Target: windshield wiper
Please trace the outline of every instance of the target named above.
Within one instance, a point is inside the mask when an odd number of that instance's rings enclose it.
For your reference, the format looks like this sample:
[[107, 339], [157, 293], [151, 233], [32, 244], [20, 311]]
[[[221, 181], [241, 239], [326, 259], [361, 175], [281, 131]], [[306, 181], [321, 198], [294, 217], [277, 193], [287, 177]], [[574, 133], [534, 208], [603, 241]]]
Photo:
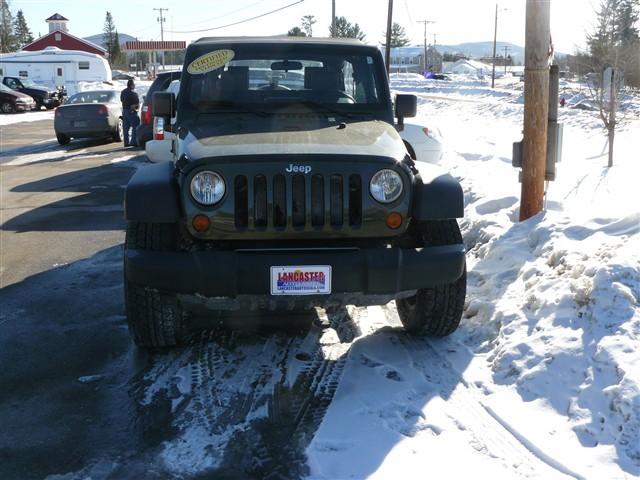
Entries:
[[331, 113], [333, 114], [351, 119], [357, 118], [361, 115], [372, 114], [368, 112], [349, 112], [336, 108], [329, 104], [311, 100], [296, 101], [296, 105], [303, 105], [311, 107], [320, 109], [327, 113]]

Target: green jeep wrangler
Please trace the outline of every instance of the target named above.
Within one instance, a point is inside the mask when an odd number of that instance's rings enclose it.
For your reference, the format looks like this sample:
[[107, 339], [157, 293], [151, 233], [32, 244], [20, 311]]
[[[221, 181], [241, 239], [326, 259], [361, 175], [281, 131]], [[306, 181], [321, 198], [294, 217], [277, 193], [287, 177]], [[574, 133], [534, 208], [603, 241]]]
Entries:
[[148, 165], [134, 173], [125, 191], [126, 241], [124, 256], [126, 308], [130, 330], [138, 346], [155, 347], [176, 345], [185, 337], [191, 315], [232, 310], [285, 311], [323, 307], [384, 304], [395, 299], [401, 322], [409, 333], [440, 336], [452, 333], [461, 321], [466, 291], [465, 250], [456, 218], [463, 217], [463, 193], [458, 181], [432, 164], [418, 164], [410, 158], [399, 134], [405, 117], [415, 116], [417, 100], [414, 95], [397, 95], [393, 106], [381, 51], [355, 40], [290, 38], [203, 38], [187, 48], [179, 94], [155, 93], [151, 104], [157, 127], [173, 131], [172, 162]]

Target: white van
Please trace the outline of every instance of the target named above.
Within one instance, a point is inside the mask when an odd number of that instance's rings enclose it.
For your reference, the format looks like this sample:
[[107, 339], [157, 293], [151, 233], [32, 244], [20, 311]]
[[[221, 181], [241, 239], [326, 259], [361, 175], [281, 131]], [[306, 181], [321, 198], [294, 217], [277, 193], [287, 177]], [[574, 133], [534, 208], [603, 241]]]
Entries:
[[112, 76], [110, 67], [106, 59], [99, 55], [77, 50], [63, 50], [52, 46], [40, 51], [24, 51], [4, 54], [0, 54], [0, 77], [8, 76], [28, 79], [39, 85], [50, 87], [64, 86], [69, 95], [76, 93], [79, 82], [111, 82]]

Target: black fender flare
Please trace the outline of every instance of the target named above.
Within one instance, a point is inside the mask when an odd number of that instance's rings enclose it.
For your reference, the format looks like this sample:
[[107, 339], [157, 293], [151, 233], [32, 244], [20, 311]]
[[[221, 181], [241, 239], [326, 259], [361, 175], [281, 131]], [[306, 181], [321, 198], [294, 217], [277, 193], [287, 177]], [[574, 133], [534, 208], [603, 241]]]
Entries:
[[162, 223], [171, 223], [179, 221], [182, 216], [180, 203], [179, 186], [176, 178], [174, 165], [171, 161], [155, 164], [149, 164], [137, 170], [130, 180], [125, 190], [124, 199], [125, 220], [129, 221]]
[[459, 182], [449, 174], [443, 174], [435, 177], [424, 183], [419, 173], [414, 178], [414, 193], [412, 209], [412, 217], [418, 222], [459, 218], [464, 217], [464, 197], [462, 188]]

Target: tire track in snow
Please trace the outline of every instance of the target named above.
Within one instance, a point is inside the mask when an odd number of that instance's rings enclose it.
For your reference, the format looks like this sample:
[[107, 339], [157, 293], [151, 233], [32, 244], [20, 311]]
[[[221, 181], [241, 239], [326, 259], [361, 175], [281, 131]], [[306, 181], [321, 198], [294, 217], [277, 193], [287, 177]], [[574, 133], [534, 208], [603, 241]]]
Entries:
[[225, 329], [208, 330], [193, 338], [189, 346], [151, 356], [151, 364], [132, 384], [130, 391], [140, 410], [148, 412], [143, 431], [151, 430], [153, 440], [144, 447], [145, 458], [156, 465], [162, 475], [193, 478], [235, 475], [239, 478], [289, 478], [306, 473], [306, 448], [323, 419], [338, 387], [352, 342], [362, 334], [357, 321], [368, 314], [366, 308], [349, 308], [321, 315], [307, 332], [297, 334], [277, 332], [243, 334]]
[[[411, 352], [416, 367], [423, 372], [426, 380], [435, 385], [447, 385], [445, 390], [451, 392], [446, 401], [446, 413], [460, 430], [467, 432], [471, 439], [471, 444], [476, 450], [501, 461], [509, 468], [523, 474], [526, 478], [540, 476], [544, 478], [574, 478], [578, 480], [585, 480], [582, 476], [570, 470], [560, 462], [545, 454], [522, 434], [515, 431], [491, 409], [483, 404], [481, 397], [475, 386], [469, 385], [448, 361], [444, 355], [427, 339], [420, 339], [399, 335], [400, 342]], [[450, 384], [456, 382], [456, 386]]]

